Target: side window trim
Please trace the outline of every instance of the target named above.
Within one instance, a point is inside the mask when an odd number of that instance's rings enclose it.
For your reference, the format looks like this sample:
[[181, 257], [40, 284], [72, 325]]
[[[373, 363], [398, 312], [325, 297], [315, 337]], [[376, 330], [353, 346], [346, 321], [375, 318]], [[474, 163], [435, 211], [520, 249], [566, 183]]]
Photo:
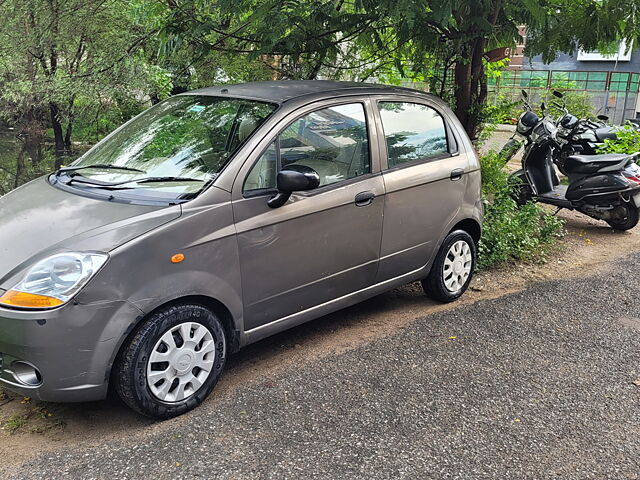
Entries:
[[[452, 128], [448, 117], [434, 104], [423, 98], [405, 97], [399, 97], [395, 98], [383, 96], [378, 96], [373, 98], [372, 106], [378, 130], [378, 147], [380, 151], [382, 172], [393, 171], [418, 165], [441, 160], [457, 156], [460, 152], [459, 141]], [[432, 109], [442, 118], [445, 128], [445, 132], [447, 143], [447, 153], [445, 153], [422, 159], [418, 159], [392, 166], [389, 165], [389, 160], [384, 127], [380, 111], [381, 111], [379, 104], [384, 102], [391, 103], [411, 103], [428, 107]]]
[[300, 193], [305, 196], [311, 196], [331, 190], [359, 180], [372, 177], [381, 173], [374, 171], [373, 140], [379, 136], [375, 123], [375, 107], [369, 96], [365, 97], [359, 96], [357, 98], [345, 97], [339, 101], [316, 107], [299, 114], [286, 123], [274, 135], [252, 163], [241, 182], [241, 194], [243, 198], [250, 198], [271, 195], [277, 192], [277, 188], [267, 188], [244, 191], [244, 184], [254, 168], [271, 145], [275, 143], [276, 155], [276, 172], [280, 171], [282, 167], [280, 141], [281, 134], [288, 128], [299, 120], [315, 112], [334, 107], [343, 105], [358, 104], [362, 106], [365, 124], [365, 132], [367, 136], [367, 144], [369, 159], [369, 171], [368, 173], [345, 179], [329, 184], [321, 186], [311, 191]]

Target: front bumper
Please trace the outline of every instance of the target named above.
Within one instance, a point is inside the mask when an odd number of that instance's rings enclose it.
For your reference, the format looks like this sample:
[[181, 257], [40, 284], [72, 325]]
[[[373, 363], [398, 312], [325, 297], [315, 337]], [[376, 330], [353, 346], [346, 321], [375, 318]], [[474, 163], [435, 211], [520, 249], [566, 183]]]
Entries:
[[[126, 336], [143, 312], [124, 300], [81, 305], [72, 303], [51, 311], [19, 311], [0, 307], [0, 386], [17, 393], [44, 401], [63, 402], [90, 401], [102, 399], [106, 396], [110, 371], [118, 349]], [[18, 374], [26, 365], [34, 367], [38, 373], [37, 378], [32, 376], [29, 382], [24, 383], [25, 376]]]

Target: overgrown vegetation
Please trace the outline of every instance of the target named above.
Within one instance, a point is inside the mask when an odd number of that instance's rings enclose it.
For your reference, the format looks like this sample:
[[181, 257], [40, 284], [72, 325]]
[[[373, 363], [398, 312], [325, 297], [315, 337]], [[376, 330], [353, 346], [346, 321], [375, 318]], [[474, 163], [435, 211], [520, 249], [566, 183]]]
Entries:
[[491, 103], [487, 104], [485, 111], [485, 123], [510, 124], [515, 124], [523, 108], [521, 100], [513, 95], [510, 95], [503, 92], [496, 95], [496, 97]]
[[547, 212], [537, 205], [531, 202], [519, 208], [511, 196], [513, 186], [510, 182], [508, 173], [503, 169], [505, 163], [496, 152], [491, 152], [481, 158], [482, 180], [482, 192], [485, 205], [485, 216], [482, 236], [480, 244], [478, 265], [481, 269], [516, 260], [535, 260], [544, 257], [554, 243], [563, 233], [563, 221]]
[[606, 139], [603, 145], [599, 147], [598, 152], [601, 153], [615, 153], [628, 154], [640, 152], [640, 133], [633, 124], [628, 123], [616, 133], [616, 139]]
[[[596, 115], [595, 108], [592, 102], [590, 94], [584, 91], [581, 91], [555, 88], [546, 92], [546, 105], [551, 106], [553, 101], [558, 102], [558, 99], [553, 97], [550, 93], [554, 90], [558, 90], [563, 94], [563, 98], [559, 103], [564, 104], [570, 113], [581, 119], [595, 119]], [[553, 116], [557, 116], [563, 113], [561, 110], [551, 107]]]
[[[590, 96], [588, 92], [561, 88], [553, 88], [533, 91], [532, 95], [534, 99], [530, 102], [537, 114], [542, 115], [540, 108], [541, 103], [544, 102], [547, 108], [547, 114], [555, 118], [561, 115], [563, 111], [553, 105], [553, 102], [565, 105], [570, 113], [581, 119], [596, 119], [595, 109]], [[523, 111], [523, 106], [521, 98], [521, 88], [501, 88], [494, 98], [490, 98], [485, 110], [484, 123], [515, 124], [518, 117]], [[561, 102], [551, 94], [555, 89], [563, 94]]]

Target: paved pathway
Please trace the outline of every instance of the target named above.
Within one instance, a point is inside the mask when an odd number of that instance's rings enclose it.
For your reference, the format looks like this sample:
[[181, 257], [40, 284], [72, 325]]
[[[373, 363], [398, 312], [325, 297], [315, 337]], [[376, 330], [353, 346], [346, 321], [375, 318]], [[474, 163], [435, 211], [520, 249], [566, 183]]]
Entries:
[[359, 348], [286, 371], [275, 378], [242, 386], [221, 402], [209, 402], [193, 413], [147, 429], [143, 435], [115, 444], [106, 437], [101, 445], [83, 450], [48, 453], [23, 466], [14, 479], [68, 478], [169, 479], [181, 478], [238, 479], [365, 479], [487, 479], [639, 479], [640, 471], [640, 387], [632, 383], [640, 378], [640, 296], [638, 290], [640, 263], [634, 256], [613, 265], [610, 272], [589, 278], [541, 283], [526, 291], [427, 316], [404, 329]]

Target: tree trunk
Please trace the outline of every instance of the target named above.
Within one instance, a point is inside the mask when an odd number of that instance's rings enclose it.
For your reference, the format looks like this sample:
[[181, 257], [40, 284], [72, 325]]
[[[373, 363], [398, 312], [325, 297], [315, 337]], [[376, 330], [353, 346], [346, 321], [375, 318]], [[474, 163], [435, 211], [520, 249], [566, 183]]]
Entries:
[[[488, 40], [488, 33], [475, 31], [475, 38], [471, 38], [463, 47], [455, 64], [455, 83], [456, 113], [463, 125], [467, 133], [472, 140], [476, 140], [483, 119], [484, 107], [487, 95], [487, 81], [484, 66], [483, 56]], [[488, 16], [487, 20], [491, 26], [495, 26], [500, 15], [503, 10], [503, 0], [494, 0], [483, 6], [490, 9], [482, 14]], [[460, 11], [455, 16], [456, 20], [462, 24], [468, 12]], [[474, 31], [469, 29], [469, 33]]]
[[470, 123], [470, 112], [472, 104], [471, 89], [471, 64], [466, 58], [459, 58], [455, 63], [454, 71], [455, 87], [454, 92], [456, 100], [456, 107], [455, 111], [456, 115], [464, 127], [471, 138], [474, 128]]
[[22, 117], [19, 133], [19, 137], [22, 144], [21, 150], [21, 154], [25, 153], [30, 158], [32, 165], [38, 165], [42, 159], [42, 146], [44, 138], [45, 129], [43, 123], [36, 110], [31, 105]]
[[476, 38], [470, 42], [467, 48], [467, 53], [457, 60], [455, 66], [455, 81], [456, 113], [472, 141], [476, 139], [482, 119], [482, 111], [487, 93], [486, 77], [484, 71], [483, 56], [486, 43], [485, 38]]
[[22, 184], [21, 179], [24, 169], [24, 156], [26, 152], [24, 145], [23, 145], [17, 157], [16, 162], [16, 171], [13, 188], [17, 188]]
[[64, 134], [64, 141], [65, 153], [70, 156], [73, 152], [72, 143], [72, 139], [73, 125], [75, 118], [74, 112], [75, 94], [73, 94], [70, 99], [68, 103], [67, 112], [67, 118], [68, 116], [67, 125]]
[[58, 105], [54, 101], [49, 103], [50, 108], [51, 124], [54, 132], [55, 150], [55, 168], [57, 169], [62, 166], [65, 153], [65, 143]]
[[73, 126], [72, 119], [70, 119], [67, 125], [64, 136], [64, 144], [65, 152], [68, 156], [69, 155], [73, 153], [72, 144], [71, 137], [72, 139], [72, 134]]

